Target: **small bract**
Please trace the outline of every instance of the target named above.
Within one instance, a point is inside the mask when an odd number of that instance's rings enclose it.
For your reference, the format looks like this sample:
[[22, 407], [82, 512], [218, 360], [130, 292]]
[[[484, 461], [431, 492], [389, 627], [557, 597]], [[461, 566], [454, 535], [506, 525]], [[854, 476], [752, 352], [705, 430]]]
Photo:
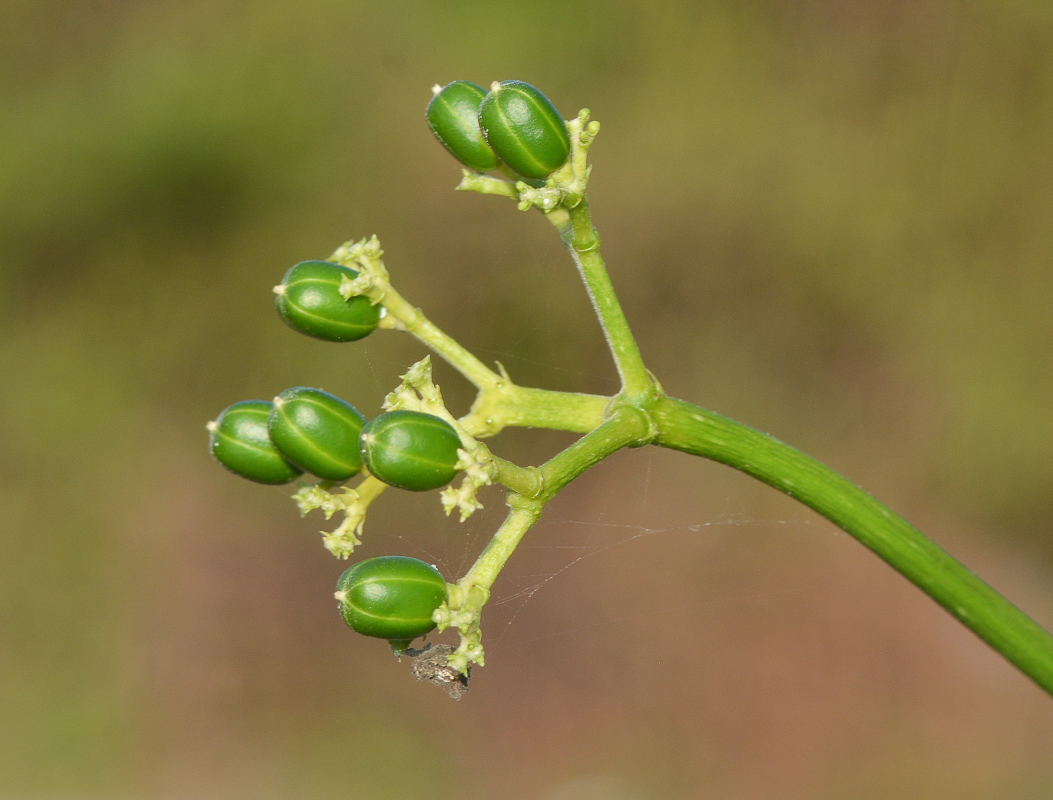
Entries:
[[441, 487], [453, 479], [457, 472], [458, 450], [461, 446], [460, 438], [451, 425], [438, 417], [414, 411], [398, 410], [382, 414], [365, 425], [360, 438], [360, 452], [367, 469], [380, 480], [393, 486], [413, 491], [427, 491]]
[[437, 91], [427, 106], [426, 115], [430, 129], [439, 141], [458, 161], [480, 172], [496, 169], [500, 165], [500, 161], [483, 136], [479, 123], [479, 108], [486, 91], [482, 87], [467, 81], [454, 81]]
[[358, 296], [345, 300], [339, 290], [344, 277], [355, 278], [359, 274], [354, 270], [327, 261], [306, 261], [297, 264], [288, 270], [280, 284], [274, 288], [278, 313], [289, 326], [302, 333], [325, 341], [344, 342], [357, 340], [366, 336], [376, 328], [380, 317], [380, 305], [374, 305], [365, 296]]
[[362, 465], [358, 439], [366, 419], [354, 406], [333, 395], [318, 389], [303, 387], [294, 387], [284, 391], [275, 398], [268, 422], [268, 429], [271, 441], [286, 458], [305, 470], [323, 479], [342, 482], [360, 471]]
[[284, 484], [301, 475], [303, 471], [283, 457], [269, 438], [267, 423], [272, 410], [272, 403], [261, 400], [248, 400], [233, 404], [223, 411], [215, 421], [209, 422], [207, 426], [210, 436], [210, 449], [217, 460], [226, 468], [244, 478], [266, 484]]
[[523, 176], [536, 179], [545, 178], [566, 162], [570, 148], [570, 136], [565, 122], [548, 98], [530, 84], [513, 80], [494, 84], [481, 103], [479, 112], [480, 126], [488, 143], [499, 158]]
[[347, 625], [360, 634], [390, 640], [393, 650], [400, 653], [414, 639], [427, 633], [437, 627], [431, 615], [446, 600], [446, 582], [436, 568], [418, 559], [401, 556], [384, 556], [363, 561], [347, 569], [339, 578], [336, 593], [341, 613]]

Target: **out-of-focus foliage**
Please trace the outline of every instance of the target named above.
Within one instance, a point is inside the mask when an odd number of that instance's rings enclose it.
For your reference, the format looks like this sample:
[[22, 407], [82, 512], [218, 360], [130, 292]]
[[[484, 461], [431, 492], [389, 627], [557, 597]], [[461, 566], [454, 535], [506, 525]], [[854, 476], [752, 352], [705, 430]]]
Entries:
[[[1000, 2], [446, 2], [7, 0], [0, 12], [0, 669], [0, 797], [419, 797], [475, 779], [464, 796], [577, 798], [782, 797], [1033, 797], [1052, 790], [1050, 703], [877, 563], [825, 528], [782, 525], [807, 515], [732, 475], [671, 453], [634, 453], [577, 484], [516, 559], [493, 617], [494, 653], [465, 700], [455, 707], [344, 630], [328, 594], [341, 569], [312, 537], [321, 520], [298, 521], [284, 490], [242, 484], [209, 460], [203, 424], [230, 403], [308, 384], [340, 395], [371, 415], [421, 348], [391, 332], [343, 346], [299, 338], [277, 320], [270, 288], [293, 262], [325, 256], [343, 240], [378, 233], [397, 287], [458, 339], [526, 384], [609, 393], [613, 372], [573, 269], [544, 221], [495, 198], [452, 194], [459, 168], [429, 134], [422, 115], [433, 83], [522, 79], [542, 88], [567, 117], [587, 104], [602, 124], [590, 194], [614, 280], [648, 361], [668, 391], [775, 433], [843, 470], [978, 565], [1046, 624], [1053, 623], [1049, 585], [1053, 532], [1053, 5], [1035, 0]], [[382, 498], [371, 513], [363, 557], [400, 551], [461, 571], [501, 516], [496, 494], [482, 517], [462, 527], [441, 517], [434, 498]], [[564, 440], [511, 434], [493, 446], [518, 462], [538, 462]], [[616, 531], [613, 552], [563, 570], [609, 532], [584, 526], [628, 519], [655, 536]], [[633, 611], [609, 588], [658, 585], [649, 611]], [[437, 373], [450, 404], [462, 411], [472, 397], [451, 373]], [[717, 533], [716, 522], [738, 515], [780, 522]], [[556, 575], [536, 596], [516, 593]]]

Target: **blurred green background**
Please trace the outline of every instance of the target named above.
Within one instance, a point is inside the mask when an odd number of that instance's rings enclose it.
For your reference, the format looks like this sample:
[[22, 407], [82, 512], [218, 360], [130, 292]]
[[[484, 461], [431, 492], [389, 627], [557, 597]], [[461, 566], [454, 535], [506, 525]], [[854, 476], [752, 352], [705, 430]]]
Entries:
[[[501, 360], [520, 384], [611, 393], [614, 373], [575, 272], [547, 223], [503, 200], [451, 192], [460, 174], [422, 120], [432, 83], [521, 79], [541, 87], [567, 117], [586, 105], [602, 123], [590, 193], [609, 265], [646, 359], [667, 390], [772, 433], [831, 464], [900, 511], [1049, 628], [1053, 609], [1053, 4], [1043, 1], [454, 2], [6, 0], [0, 6], [0, 668], [0, 798], [516, 798], [610, 800], [685, 798], [1029, 798], [1053, 796], [1053, 702], [854, 541], [778, 494], [726, 469], [653, 448], [619, 454], [567, 488], [511, 561], [484, 619], [488, 660], [460, 704], [413, 680], [382, 643], [351, 636], [338, 617], [330, 592], [342, 567], [320, 547], [318, 515], [300, 520], [285, 490], [240, 482], [210, 460], [203, 425], [229, 403], [307, 384], [338, 393], [371, 415], [422, 348], [395, 332], [338, 347], [297, 336], [277, 320], [270, 291], [288, 266], [375, 231], [398, 289], [484, 360]], [[384, 495], [371, 509], [362, 556], [401, 553], [430, 559], [456, 578], [501, 520], [500, 494], [489, 493], [486, 510], [462, 526], [441, 516], [435, 496]], [[560, 435], [508, 432], [492, 442], [496, 453], [536, 464], [568, 441]], [[453, 373], [436, 371], [453, 410], [464, 411], [472, 397]]]

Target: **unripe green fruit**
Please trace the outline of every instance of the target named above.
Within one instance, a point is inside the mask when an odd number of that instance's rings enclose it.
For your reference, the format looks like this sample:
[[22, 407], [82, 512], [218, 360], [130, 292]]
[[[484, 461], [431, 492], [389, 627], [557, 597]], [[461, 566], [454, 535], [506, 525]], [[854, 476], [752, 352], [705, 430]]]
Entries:
[[467, 81], [454, 81], [437, 91], [427, 106], [426, 115], [430, 129], [439, 141], [458, 161], [481, 173], [499, 167], [500, 161], [488, 144], [480, 129], [479, 120], [479, 108], [486, 91], [481, 87]]
[[427, 633], [437, 627], [431, 615], [446, 600], [446, 582], [436, 568], [418, 559], [400, 556], [386, 556], [367, 560], [354, 565], [345, 571], [338, 580], [336, 595], [342, 616], [349, 627], [363, 635], [390, 640], [395, 652], [400, 652], [414, 639]]
[[309, 472], [326, 480], [343, 481], [360, 471], [362, 465], [358, 441], [365, 419], [359, 411], [342, 399], [318, 389], [294, 387], [284, 391], [275, 398], [268, 422], [270, 439], [284, 457]]
[[450, 424], [435, 416], [409, 410], [398, 410], [382, 414], [365, 425], [360, 438], [360, 450], [363, 461], [370, 472], [380, 480], [393, 486], [413, 491], [426, 491], [438, 488], [452, 480], [457, 471], [458, 453], [461, 443], [459, 436]]
[[233, 404], [223, 411], [216, 420], [208, 423], [207, 428], [210, 434], [210, 449], [217, 460], [229, 470], [247, 479], [266, 484], [284, 484], [301, 475], [303, 471], [283, 457], [269, 438], [267, 424], [272, 408], [271, 402], [259, 400], [249, 400]]
[[325, 261], [304, 261], [290, 268], [279, 285], [275, 287], [277, 309], [282, 319], [292, 328], [307, 335], [328, 341], [345, 342], [361, 339], [374, 330], [380, 318], [380, 306], [372, 304], [368, 297], [358, 296], [345, 300], [338, 290], [344, 277], [355, 278], [359, 274], [354, 270]]
[[570, 137], [566, 124], [550, 101], [532, 85], [519, 81], [505, 81], [491, 85], [491, 90], [482, 101], [479, 111], [480, 126], [488, 143], [499, 158], [524, 177], [540, 179], [546, 177], [566, 163], [570, 148]]

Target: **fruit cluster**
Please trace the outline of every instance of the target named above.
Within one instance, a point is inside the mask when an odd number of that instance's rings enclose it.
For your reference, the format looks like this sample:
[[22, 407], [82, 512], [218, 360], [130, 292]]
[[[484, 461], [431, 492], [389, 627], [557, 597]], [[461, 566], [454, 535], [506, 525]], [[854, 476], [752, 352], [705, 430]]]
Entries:
[[[453, 427], [439, 417], [407, 409], [383, 413], [369, 421], [350, 403], [317, 388], [293, 387], [282, 392], [271, 401], [249, 400], [234, 403], [208, 424], [211, 452], [222, 465], [239, 476], [264, 484], [285, 484], [306, 473], [331, 482], [342, 482], [364, 471], [391, 486], [414, 491], [429, 491], [448, 484], [456, 475], [461, 439]], [[385, 557], [356, 564], [340, 578], [338, 595], [345, 621], [358, 632], [391, 640], [394, 649], [404, 649], [408, 642], [436, 627], [430, 616], [445, 598], [445, 582], [435, 568], [414, 559]], [[275, 290], [278, 315], [296, 331], [325, 341], [346, 342], [363, 338], [377, 326], [381, 310], [359, 295], [346, 300], [339, 292], [342, 279], [358, 277], [354, 270], [326, 261], [306, 261], [291, 267]]]
[[[499, 363], [496, 372], [438, 328], [392, 287], [377, 237], [343, 244], [325, 261], [307, 261], [293, 266], [276, 289], [278, 314], [295, 330], [326, 341], [349, 343], [380, 327], [405, 331], [439, 355], [478, 390], [469, 412], [456, 420], [444, 406], [427, 357], [414, 364], [384, 401], [385, 412], [369, 421], [350, 404], [317, 388], [293, 387], [270, 401], [252, 400], [233, 404], [209, 425], [212, 453], [229, 470], [259, 483], [282, 484], [308, 472], [321, 480], [301, 486], [293, 497], [302, 512], [344, 513], [342, 525], [324, 536], [325, 547], [345, 559], [355, 548], [368, 505], [388, 485], [419, 492], [439, 488], [463, 470], [461, 483], [442, 492], [442, 507], [466, 518], [480, 507], [476, 493], [495, 482], [506, 489], [507, 516], [475, 561], [456, 582], [447, 583], [435, 567], [416, 559], [390, 555], [357, 563], [340, 576], [336, 594], [345, 623], [362, 634], [387, 639], [397, 653], [433, 629], [455, 628], [461, 636], [458, 648], [442, 645], [416, 660], [414, 674], [445, 685], [457, 697], [473, 665], [485, 664], [480, 617], [498, 574], [550, 500], [586, 470], [621, 449], [652, 444], [725, 463], [790, 495], [848, 532], [918, 586], [1046, 690], [1053, 694], [1053, 637], [903, 519], [821, 463], [768, 436], [701, 407], [665, 395], [644, 361], [611, 284], [587, 201], [588, 153], [601, 128], [587, 107], [565, 122], [541, 91], [519, 80], [494, 83], [488, 91], [466, 80], [435, 87], [425, 116], [438, 141], [465, 167], [457, 190], [512, 199], [522, 211], [537, 209], [560, 234], [587, 289], [622, 385], [611, 397], [518, 386]], [[509, 427], [540, 428], [583, 434], [573, 443], [538, 466], [520, 466], [494, 455], [479, 440]], [[341, 484], [357, 473], [364, 477], [352, 488]]]
[[435, 87], [434, 96], [427, 108], [428, 123], [435, 136], [457, 160], [476, 171], [484, 172], [500, 168], [503, 164], [529, 183], [540, 182], [564, 165], [570, 152], [570, 135], [566, 124], [548, 98], [533, 86], [522, 81], [510, 80], [493, 83], [488, 93], [476, 84], [465, 81], [455, 81], [443, 87]]
[[[364, 510], [352, 514], [348, 505], [362, 500], [363, 484], [338, 496], [328, 489], [359, 474], [401, 489], [420, 492], [437, 489], [449, 483], [461, 469], [467, 470], [463, 485], [443, 500], [445, 508], [459, 507], [463, 517], [479, 506], [473, 493], [492, 479], [482, 463], [464, 455], [481, 446], [442, 417], [398, 406], [370, 420], [348, 402], [318, 388], [292, 387], [270, 400], [246, 400], [227, 407], [208, 427], [212, 453], [223, 466], [239, 476], [264, 484], [285, 484], [307, 473], [322, 480], [317, 486], [303, 487], [297, 496], [301, 509], [322, 508], [328, 517], [336, 506], [346, 511], [347, 520], [325, 545], [344, 558], [359, 541], [352, 532], [342, 541], [337, 534], [343, 529], [357, 531]], [[499, 170], [508, 178], [538, 187], [568, 162], [572, 149], [569, 128], [550, 101], [534, 87], [518, 80], [492, 84], [490, 92], [464, 80], [437, 87], [425, 113], [431, 130], [453, 156], [476, 172]], [[290, 268], [275, 290], [277, 311], [285, 323], [302, 334], [330, 342], [352, 342], [371, 334], [388, 312], [400, 320], [391, 294], [361, 292], [357, 287], [387, 274], [379, 264], [379, 244], [374, 240], [356, 252], [368, 260], [355, 260], [351, 250], [339, 249], [329, 261], [304, 261]], [[388, 556], [362, 561], [342, 573], [336, 594], [345, 622], [364, 635], [388, 639], [396, 653], [436, 627], [434, 617], [451, 589], [435, 567], [413, 558]], [[433, 396], [410, 381], [426, 409], [442, 408], [436, 387]], [[337, 261], [359, 265], [361, 272]]]

